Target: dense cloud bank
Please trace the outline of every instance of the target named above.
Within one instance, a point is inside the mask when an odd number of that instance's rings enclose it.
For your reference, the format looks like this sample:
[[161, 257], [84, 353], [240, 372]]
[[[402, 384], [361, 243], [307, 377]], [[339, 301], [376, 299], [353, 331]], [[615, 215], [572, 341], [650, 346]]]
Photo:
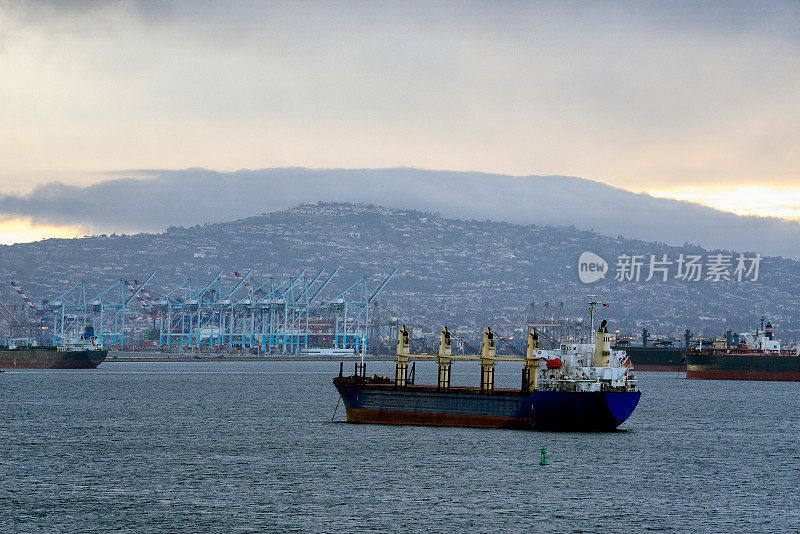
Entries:
[[774, 218], [738, 216], [690, 203], [636, 194], [593, 181], [566, 176], [533, 176], [519, 177], [481, 173], [434, 171], [407, 168], [343, 170], [313, 170], [302, 168], [277, 168], [222, 173], [201, 169], [173, 171], [149, 171], [151, 178], [117, 178], [81, 188], [56, 182], [39, 187], [27, 195], [0, 195], [0, 216], [28, 216], [40, 223], [79, 225], [97, 232], [160, 231], [171, 225], [188, 225], [226, 221], [316, 201], [364, 202], [391, 207], [434, 211], [448, 217], [505, 221], [520, 224], [569, 225], [602, 233], [679, 245], [688, 242], [708, 248], [721, 248], [800, 258], [800, 224]]

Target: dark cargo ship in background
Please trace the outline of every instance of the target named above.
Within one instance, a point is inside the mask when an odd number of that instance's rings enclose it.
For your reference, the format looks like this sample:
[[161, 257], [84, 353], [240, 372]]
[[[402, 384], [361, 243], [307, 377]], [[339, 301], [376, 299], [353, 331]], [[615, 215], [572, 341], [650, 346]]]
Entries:
[[[624, 350], [637, 370], [644, 371], [679, 372], [686, 370], [686, 361], [683, 348], [674, 346], [672, 341], [658, 339], [648, 346], [649, 334], [645, 328], [642, 332], [642, 345], [631, 345], [628, 340], [621, 339], [613, 346], [613, 350]], [[684, 334], [684, 346], [688, 347], [691, 343], [691, 332], [687, 329]]]
[[108, 351], [103, 349], [100, 345], [95, 343], [93, 330], [92, 326], [87, 326], [82, 335], [66, 340], [63, 346], [52, 346], [12, 345], [0, 346], [0, 368], [10, 369], [19, 368], [48, 369], [93, 369], [105, 361]]
[[773, 338], [772, 324], [768, 323], [754, 333], [734, 334], [727, 330], [724, 341], [718, 341], [705, 346], [702, 343], [696, 348], [685, 351], [687, 366], [686, 378], [693, 379], [749, 380], [764, 381], [800, 381], [800, 346], [793, 351], [781, 348], [780, 341]]

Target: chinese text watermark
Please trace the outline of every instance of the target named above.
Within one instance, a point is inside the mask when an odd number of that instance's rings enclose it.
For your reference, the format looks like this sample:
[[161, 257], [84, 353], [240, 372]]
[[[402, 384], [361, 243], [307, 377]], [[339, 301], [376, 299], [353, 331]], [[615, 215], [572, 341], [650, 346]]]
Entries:
[[[673, 280], [697, 282], [702, 281], [716, 282], [745, 281], [756, 282], [759, 278], [759, 271], [762, 259], [762, 255], [728, 254], [718, 253], [705, 255], [681, 254], [671, 257], [667, 254], [620, 254], [614, 265], [614, 280], [620, 282], [648, 282], [652, 280], [665, 282]], [[578, 272], [580, 280], [585, 283], [593, 283], [605, 277], [609, 269], [609, 265], [603, 258], [592, 252], [583, 252], [578, 260]]]

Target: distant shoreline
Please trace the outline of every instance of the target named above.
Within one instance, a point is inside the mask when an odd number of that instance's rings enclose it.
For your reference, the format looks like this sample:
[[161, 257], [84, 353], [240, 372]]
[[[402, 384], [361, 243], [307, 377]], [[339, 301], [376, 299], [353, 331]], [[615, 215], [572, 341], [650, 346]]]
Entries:
[[[172, 353], [144, 351], [140, 352], [128, 351], [109, 351], [105, 362], [262, 362], [309, 361], [326, 361], [337, 362], [344, 361], [349, 362], [360, 361], [361, 357], [356, 355], [338, 356], [285, 355], [269, 355], [253, 356], [222, 353], [188, 353], [180, 352]], [[394, 361], [393, 357], [385, 355], [381, 356], [364, 355], [364, 361]]]

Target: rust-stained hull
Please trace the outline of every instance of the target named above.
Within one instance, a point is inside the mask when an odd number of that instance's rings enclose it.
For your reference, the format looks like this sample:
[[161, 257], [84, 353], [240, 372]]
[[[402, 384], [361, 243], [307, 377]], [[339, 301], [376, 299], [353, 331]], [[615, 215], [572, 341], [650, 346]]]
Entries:
[[779, 381], [800, 381], [800, 372], [776, 372], [748, 370], [742, 371], [714, 370], [687, 370], [687, 378], [696, 379], [729, 380]]
[[370, 383], [370, 379], [354, 377], [341, 377], [333, 380], [346, 409], [348, 422], [357, 423], [399, 424], [434, 426], [451, 426], [571, 431], [613, 431], [631, 415], [639, 401], [640, 393], [631, 391], [586, 392], [544, 391], [523, 392], [509, 389], [496, 390], [491, 394], [481, 393], [478, 388], [453, 388], [448, 391], [441, 391], [434, 387], [409, 385], [401, 388], [385, 383]]
[[521, 429], [533, 427], [513, 417], [481, 416], [465, 414], [429, 413], [402, 411], [385, 411], [350, 408], [346, 410], [348, 422], [357, 423], [369, 423], [407, 425], [438, 426], [453, 426], [487, 428], [514, 428]]

